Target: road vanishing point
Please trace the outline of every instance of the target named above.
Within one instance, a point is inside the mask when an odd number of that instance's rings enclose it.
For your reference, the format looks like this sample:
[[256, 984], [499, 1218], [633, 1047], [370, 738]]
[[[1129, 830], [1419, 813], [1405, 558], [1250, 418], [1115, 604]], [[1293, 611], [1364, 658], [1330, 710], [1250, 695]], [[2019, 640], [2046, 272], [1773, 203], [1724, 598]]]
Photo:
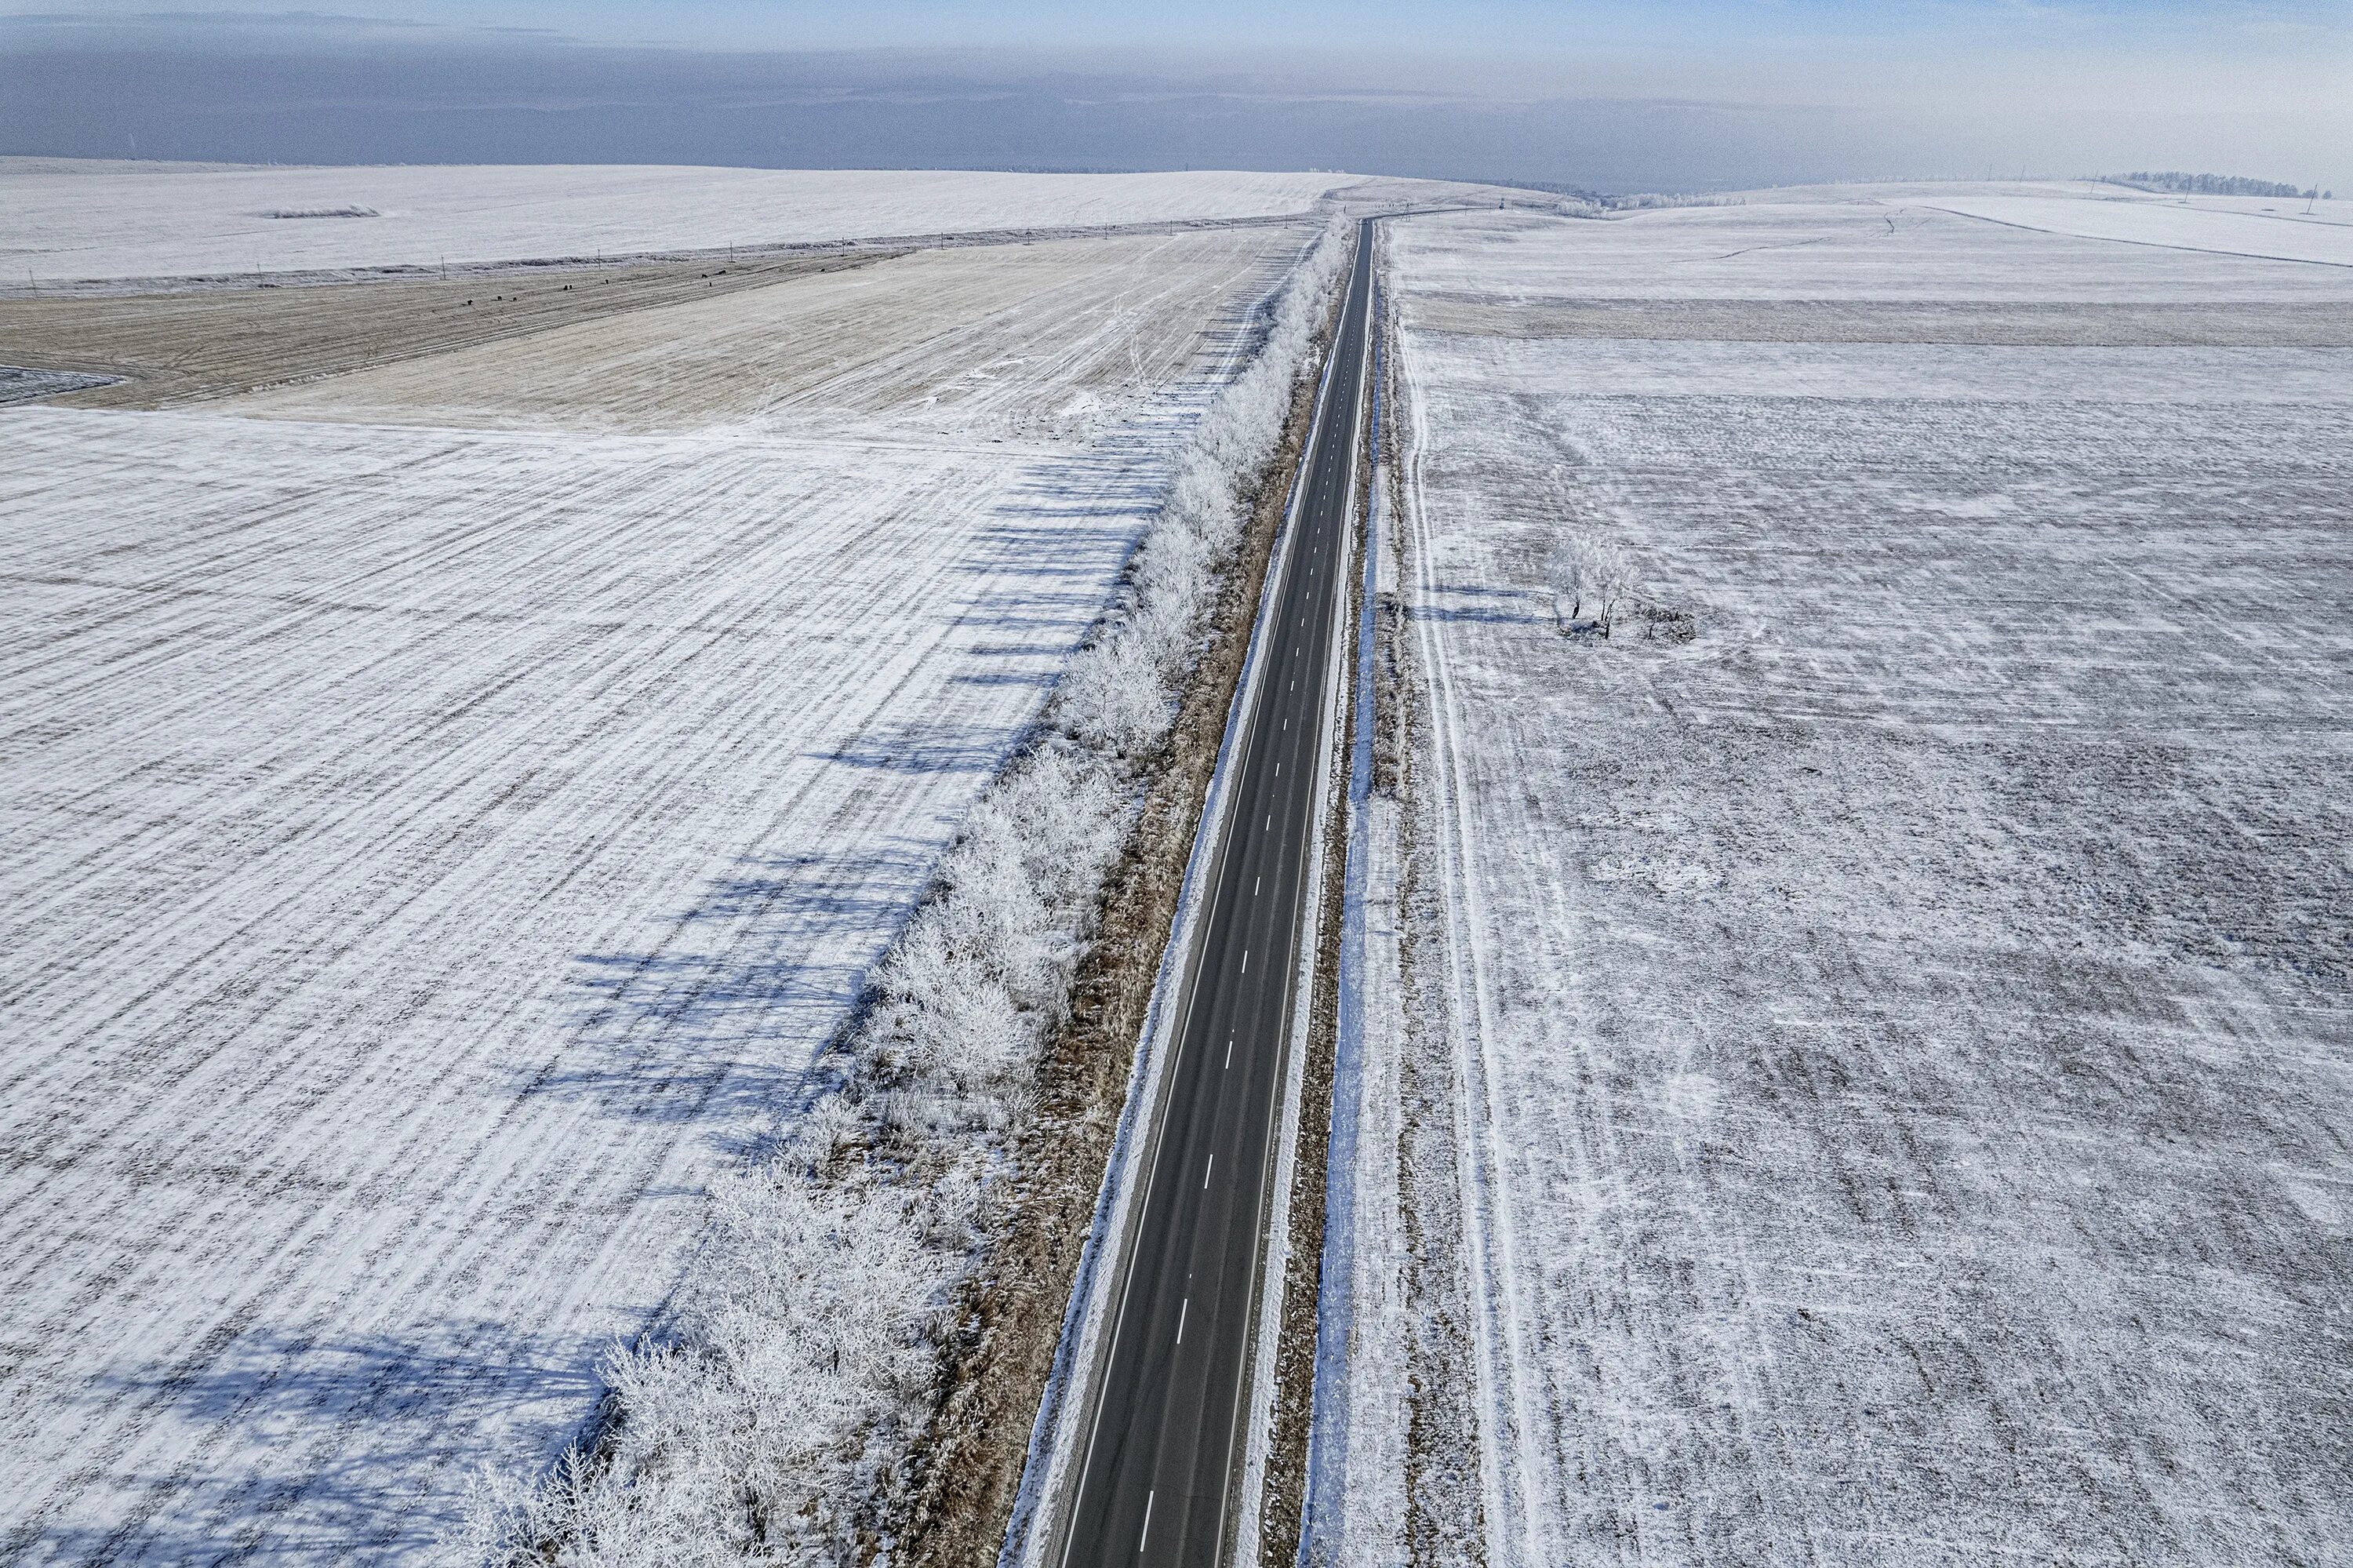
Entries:
[[1259, 669], [1229, 764], [1229, 800], [1192, 950], [1182, 959], [1181, 1024], [1146, 1161], [1145, 1189], [1115, 1295], [1109, 1345], [1059, 1556], [1060, 1568], [1140, 1564], [1210, 1568], [1227, 1559], [1238, 1515], [1247, 1427], [1246, 1381], [1264, 1291], [1263, 1237], [1272, 1209], [1271, 1181], [1308, 919], [1312, 842], [1327, 782], [1324, 731], [1333, 679], [1365, 381], [1374, 220], [1360, 223], [1356, 252], [1285, 541], [1276, 609], [1260, 625]]

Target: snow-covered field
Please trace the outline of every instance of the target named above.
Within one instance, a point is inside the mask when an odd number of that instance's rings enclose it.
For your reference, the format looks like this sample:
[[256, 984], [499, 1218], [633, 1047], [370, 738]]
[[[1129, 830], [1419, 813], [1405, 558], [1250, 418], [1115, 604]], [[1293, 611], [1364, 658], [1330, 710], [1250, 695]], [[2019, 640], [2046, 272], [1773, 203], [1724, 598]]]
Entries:
[[[1724, 301], [1808, 302], [1824, 309], [1902, 304], [1955, 312], [1957, 322], [2007, 319], [1987, 307], [2005, 304], [2064, 322], [2082, 305], [2163, 311], [2214, 305], [2302, 312], [2342, 323], [2343, 282], [2329, 270], [2306, 265], [2248, 267], [2242, 259], [2190, 247], [2084, 243], [2060, 229], [2074, 200], [2054, 198], [2040, 205], [2035, 227], [2009, 227], [1947, 211], [1935, 204], [1963, 200], [1972, 186], [1848, 185], [1757, 194], [1740, 207], [1673, 208], [1588, 221], [1599, 232], [1572, 243], [1544, 231], [1498, 231], [1459, 253], [1433, 247], [1415, 292], [1430, 301], [1492, 312], [1520, 305], [1564, 317], [1605, 307], [1694, 314]], [[1710, 323], [1707, 336], [1751, 337], [1799, 318], [1754, 317], [1735, 325]], [[1938, 328], [1929, 341], [1952, 339], [1955, 328]]]
[[43, 398], [71, 391], [106, 384], [107, 377], [76, 372], [36, 369], [12, 366], [0, 366], [0, 405]]
[[1912, 203], [2027, 228], [2079, 237], [2353, 268], [2353, 201], [2159, 195], [2112, 185], [1925, 185], [1889, 191], [1882, 200]]
[[222, 405], [242, 412], [365, 422], [652, 431], [725, 423], [737, 429], [872, 431], [879, 424], [962, 439], [1082, 440], [1121, 417], [1137, 391], [1183, 375], [1200, 343], [1183, 324], [1205, 299], [1234, 306], [1268, 254], [1268, 242], [1221, 230], [915, 251], [871, 265], [655, 311], [637, 312], [249, 395]]
[[[1423, 726], [1409, 733], [1404, 848], [1375, 846], [1372, 930], [1395, 1028], [1368, 1041], [1357, 1195], [1356, 1358], [1339, 1562], [1461, 1561], [1476, 1539], [1487, 1563], [2329, 1564], [2353, 1533], [2353, 271], [2008, 228], [1839, 197], [1574, 223], [1486, 213], [1396, 225], [1389, 281], [1401, 318], [1404, 672]], [[1561, 635], [1542, 578], [1548, 541], [1564, 524], [1625, 546], [1658, 602], [1694, 617], [1691, 641]]]
[[1208, 172], [1092, 175], [631, 166], [463, 166], [257, 167], [0, 157], [0, 209], [9, 216], [0, 245], [0, 276], [16, 287], [29, 274], [55, 281], [456, 264], [986, 231], [1303, 214], [1327, 189], [1354, 183], [1350, 175]]
[[[1574, 223], [1491, 210], [1395, 228], [1406, 428], [1407, 793], [1374, 802], [1356, 1361], [1340, 1561], [1945, 1562], [2326, 1563], [2352, 1533], [2352, 956], [2345, 723], [2353, 630], [2353, 269], [2233, 256], [2213, 224], [2289, 224], [2221, 202], [2095, 202], [2060, 189], [1897, 186]], [[927, 250], [156, 413], [0, 408], [0, 530], [14, 600], [0, 637], [0, 1562], [405, 1561], [427, 1556], [478, 1467], [527, 1480], [589, 1414], [600, 1353], [649, 1320], [704, 1231], [707, 1183], [757, 1146], [1107, 594], [1187, 431], [1310, 229], [1302, 225]], [[844, 175], [659, 170], [202, 170], [0, 161], [10, 269], [93, 279], [377, 265], [1296, 212], [1345, 176]], [[1563, 639], [1539, 585], [1546, 539], [1565, 521], [1626, 544], [1692, 642]], [[2324, 207], [2271, 254], [2353, 234]], [[25, 372], [0, 400], [64, 384]]]
[[[275, 408], [141, 414], [20, 408], [0, 413], [0, 519], [15, 605], [0, 641], [6, 839], [0, 1267], [5, 1329], [0, 1559], [36, 1562], [391, 1561], [427, 1552], [480, 1465], [527, 1477], [590, 1413], [598, 1354], [656, 1308], [703, 1224], [703, 1184], [760, 1137], [1104, 599], [1187, 425], [1229, 366], [1242, 312], [1277, 283], [1309, 232], [1297, 227], [969, 251], [949, 275], [918, 265], [868, 268], [855, 310], [780, 301], [816, 278], [629, 317], [594, 374], [636, 378], [649, 417], [607, 417], [627, 397], [578, 380], [554, 412], [500, 401], [588, 348], [472, 350], [384, 383], [319, 381]], [[775, 372], [782, 412], [743, 389], [700, 403], [635, 362], [668, 316], [688, 359], [716, 336]], [[795, 381], [770, 334], [821, 334], [828, 375]], [[125, 250], [138, 271], [193, 264]]]

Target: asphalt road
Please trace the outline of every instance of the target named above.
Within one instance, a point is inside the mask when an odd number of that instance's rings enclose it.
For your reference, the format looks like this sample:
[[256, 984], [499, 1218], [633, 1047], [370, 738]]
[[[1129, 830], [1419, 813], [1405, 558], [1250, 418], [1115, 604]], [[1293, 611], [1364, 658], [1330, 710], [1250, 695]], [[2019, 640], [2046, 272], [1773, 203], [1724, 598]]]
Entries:
[[1187, 959], [1185, 1009], [1100, 1393], [1060, 1561], [1068, 1568], [1090, 1564], [1215, 1565], [1235, 1510], [1244, 1437], [1242, 1378], [1259, 1313], [1261, 1255], [1305, 920], [1306, 880], [1321, 775], [1322, 727], [1331, 673], [1366, 339], [1372, 221], [1363, 222], [1323, 408], [1311, 437], [1277, 615], [1261, 630], [1263, 667], [1234, 759], [1231, 801], [1196, 948]]

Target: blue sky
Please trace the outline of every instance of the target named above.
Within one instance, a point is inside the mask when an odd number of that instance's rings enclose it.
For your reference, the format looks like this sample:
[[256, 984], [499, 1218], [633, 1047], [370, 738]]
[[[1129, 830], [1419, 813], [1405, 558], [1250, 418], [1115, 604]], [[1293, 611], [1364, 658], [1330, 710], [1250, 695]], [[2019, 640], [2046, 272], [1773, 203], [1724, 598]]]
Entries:
[[[1718, 50], [1845, 43], [2031, 50], [2074, 47], [2139, 49], [2192, 45], [2264, 54], [2296, 38], [2341, 37], [2353, 24], [2353, 0], [2284, 0], [2272, 4], [2177, 0], [1709, 0], [1644, 5], [1635, 0], [1172, 0], [1160, 4], [1110, 4], [1074, 0], [361, 0], [334, 8], [375, 16], [456, 25], [543, 28], [590, 40], [767, 48], [912, 46], [1303, 48], [1574, 56], [1589, 50]], [[167, 6], [115, 0], [0, 0], [0, 12], [88, 14], [142, 11], [258, 12], [254, 0], [184, 0]]]
[[[465, 30], [515, 29], [586, 43], [790, 51], [880, 48], [941, 50], [967, 69], [980, 52], [1090, 56], [1118, 71], [1241, 69], [1311, 89], [1426, 90], [1477, 99], [1628, 98], [1985, 114], [2044, 111], [2057, 102], [2084, 112], [2316, 115], [2336, 125], [2353, 99], [2353, 0], [315, 0], [310, 14], [336, 13]], [[286, 16], [251, 0], [0, 0], [0, 16], [64, 15], [92, 19], [173, 15]]]

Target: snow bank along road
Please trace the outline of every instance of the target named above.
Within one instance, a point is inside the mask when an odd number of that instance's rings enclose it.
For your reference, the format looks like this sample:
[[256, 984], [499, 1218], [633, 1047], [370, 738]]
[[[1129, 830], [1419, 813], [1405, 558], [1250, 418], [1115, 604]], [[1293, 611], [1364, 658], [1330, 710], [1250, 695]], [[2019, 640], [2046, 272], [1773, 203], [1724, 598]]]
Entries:
[[1369, 294], [1372, 219], [1364, 220], [1324, 397], [1307, 450], [1279, 590], [1240, 745], [1208, 907], [1186, 965], [1181, 1023], [1091, 1430], [1059, 1563], [1213, 1564], [1224, 1559], [1240, 1477], [1248, 1352], [1259, 1319], [1262, 1247], [1300, 962], [1313, 833], [1326, 781], [1324, 729], [1354, 482]]
[[1309, 231], [1302, 226], [1006, 247], [942, 265], [880, 262], [797, 308], [758, 291], [678, 307], [670, 334], [689, 361], [719, 338], [762, 364], [787, 329], [825, 355], [779, 371], [776, 397], [651, 384], [649, 416], [611, 417], [662, 330], [652, 310], [603, 339], [512, 345], [563, 379], [500, 429], [473, 429], [498, 354], [277, 396], [272, 418], [19, 408], [0, 413], [0, 540], [11, 610], [0, 630], [0, 1562], [388, 1562], [423, 1559], [478, 1465], [528, 1474], [590, 1414], [598, 1353], [645, 1321], [697, 1235], [705, 1176], [761, 1135], [1106, 596], [1179, 440]]
[[[1406, 683], [1427, 726], [1409, 755], [1402, 1017], [1367, 1049], [1368, 1078], [1406, 1091], [1364, 1101], [1361, 1171], [1345, 1562], [1936, 1564], [2111, 1562], [2203, 1568], [2343, 1563], [2353, 1522], [2353, 280], [2343, 270], [2056, 235], [1951, 215], [1824, 200], [1563, 224], [1495, 213], [1407, 220], [1390, 231], [1401, 331]], [[1624, 544], [1694, 640], [1564, 638], [1540, 577], [1547, 540], [1565, 524]]]

